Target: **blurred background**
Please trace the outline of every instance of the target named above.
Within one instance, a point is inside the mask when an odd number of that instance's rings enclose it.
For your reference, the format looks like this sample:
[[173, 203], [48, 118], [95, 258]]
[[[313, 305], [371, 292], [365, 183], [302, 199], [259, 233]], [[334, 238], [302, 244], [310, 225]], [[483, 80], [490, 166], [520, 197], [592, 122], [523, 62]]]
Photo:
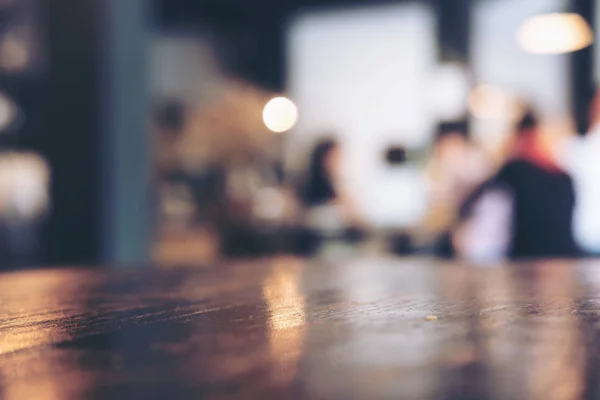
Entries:
[[[212, 265], [220, 259], [260, 257], [276, 254], [327, 257], [351, 257], [360, 252], [455, 257], [466, 241], [457, 242], [461, 210], [471, 194], [512, 158], [515, 130], [532, 127], [522, 116], [535, 109], [535, 126], [553, 159], [573, 141], [585, 137], [594, 125], [594, 92], [600, 73], [600, 54], [593, 42], [598, 38], [600, 2], [591, 0], [87, 0], [0, 0], [0, 269], [48, 265], [107, 264]], [[600, 172], [591, 172], [588, 187], [600, 189]]]

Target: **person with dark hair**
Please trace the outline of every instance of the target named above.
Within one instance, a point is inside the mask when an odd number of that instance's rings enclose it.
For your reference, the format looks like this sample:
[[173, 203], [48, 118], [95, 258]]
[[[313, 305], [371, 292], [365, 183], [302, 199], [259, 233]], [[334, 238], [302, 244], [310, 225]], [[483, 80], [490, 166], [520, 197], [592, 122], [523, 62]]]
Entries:
[[572, 223], [575, 204], [575, 196], [573, 183], [569, 175], [560, 168], [551, 155], [535, 115], [529, 110], [516, 126], [515, 139], [510, 160], [489, 180], [479, 187], [466, 201], [460, 211], [460, 223], [454, 233], [453, 242], [458, 255], [471, 261], [482, 262], [496, 261], [503, 258], [517, 258], [573, 257], [581, 254], [572, 234]]
[[328, 203], [336, 198], [336, 192], [334, 188], [334, 176], [337, 172], [339, 160], [339, 146], [334, 140], [328, 139], [317, 144], [311, 155], [307, 182], [302, 193], [302, 197], [306, 205], [310, 206], [321, 205]]
[[169, 99], [163, 101], [157, 105], [154, 114], [154, 122], [161, 132], [175, 136], [180, 134], [184, 128], [186, 120], [186, 107], [181, 100]]
[[362, 219], [357, 211], [353, 198], [344, 190], [343, 179], [341, 146], [334, 139], [324, 139], [316, 145], [311, 154], [309, 167], [306, 181], [301, 193], [301, 197], [307, 209], [305, 220], [309, 228], [334, 236], [347, 233], [349, 229], [353, 229], [363, 225]]

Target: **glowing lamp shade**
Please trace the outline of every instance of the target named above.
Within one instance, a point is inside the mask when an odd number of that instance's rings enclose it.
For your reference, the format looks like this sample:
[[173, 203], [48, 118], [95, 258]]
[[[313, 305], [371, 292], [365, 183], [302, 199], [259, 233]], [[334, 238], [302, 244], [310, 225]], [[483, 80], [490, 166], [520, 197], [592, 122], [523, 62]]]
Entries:
[[298, 111], [296, 105], [290, 100], [284, 97], [277, 97], [270, 100], [265, 106], [263, 112], [263, 120], [266, 127], [270, 130], [277, 133], [288, 131], [290, 129], [294, 126], [298, 118]]
[[593, 35], [590, 27], [586, 21], [578, 14], [574, 13], [553, 13], [534, 16], [526, 20], [520, 27], [517, 32], [517, 41], [520, 47], [526, 52], [542, 54], [559, 54], [573, 52], [584, 48], [592, 44], [593, 40]]

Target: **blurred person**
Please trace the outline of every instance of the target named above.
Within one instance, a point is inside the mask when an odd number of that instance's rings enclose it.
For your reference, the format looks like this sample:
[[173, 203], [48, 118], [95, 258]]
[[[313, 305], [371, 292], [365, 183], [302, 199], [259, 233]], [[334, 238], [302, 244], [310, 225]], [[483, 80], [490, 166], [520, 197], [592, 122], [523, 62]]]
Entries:
[[427, 165], [427, 171], [429, 191], [429, 200], [428, 215], [426, 219], [426, 229], [429, 235], [434, 237], [437, 242], [436, 251], [439, 255], [446, 256], [452, 255], [448, 232], [456, 217], [460, 206], [467, 196], [492, 173], [492, 163], [490, 157], [469, 139], [466, 120], [458, 122], [448, 122], [440, 124], [439, 130], [434, 145], [432, 156]]
[[556, 162], [533, 113], [529, 110], [517, 125], [510, 158], [497, 174], [480, 186], [467, 200], [461, 209], [460, 222], [454, 233], [453, 242], [459, 256], [475, 262], [494, 262], [507, 257], [517, 258], [571, 257], [580, 255], [580, 251], [573, 238], [572, 225], [575, 202], [574, 184], [571, 178]]
[[326, 204], [335, 200], [337, 196], [333, 181], [339, 167], [339, 148], [336, 142], [328, 139], [323, 141], [316, 145], [311, 155], [310, 163], [307, 182], [302, 195], [304, 201], [307, 206], [314, 206]]
[[586, 252], [592, 255], [600, 256], [600, 91], [597, 91], [590, 107], [590, 113], [591, 125], [588, 133], [583, 137], [577, 137], [569, 138], [567, 142], [559, 151], [559, 159], [562, 166], [573, 176], [577, 198], [574, 221], [574, 231], [577, 242]]
[[207, 166], [202, 169], [191, 168], [182, 161], [180, 147], [190, 122], [190, 107], [182, 100], [174, 98], [160, 99], [153, 111], [154, 166], [153, 175], [154, 184], [153, 198], [155, 213], [154, 228], [157, 233], [153, 249], [154, 260], [166, 264], [189, 262], [196, 263], [213, 261], [218, 255], [219, 242], [215, 226], [223, 214], [224, 178], [222, 171], [212, 166]]
[[307, 209], [306, 221], [310, 227], [323, 231], [340, 231], [350, 227], [362, 226], [362, 221], [357, 211], [352, 198], [343, 188], [342, 167], [342, 157], [341, 146], [334, 139], [324, 139], [316, 145], [311, 155], [308, 175], [302, 192], [301, 197]]
[[189, 105], [178, 99], [165, 99], [159, 103], [154, 112], [155, 144], [155, 180], [159, 189], [157, 195], [157, 208], [162, 216], [163, 222], [169, 225], [171, 220], [177, 226], [191, 227], [207, 220], [212, 223], [217, 223], [222, 218], [226, 187], [226, 171], [214, 164], [195, 166], [186, 165], [181, 154], [182, 143], [189, 127], [191, 110]]

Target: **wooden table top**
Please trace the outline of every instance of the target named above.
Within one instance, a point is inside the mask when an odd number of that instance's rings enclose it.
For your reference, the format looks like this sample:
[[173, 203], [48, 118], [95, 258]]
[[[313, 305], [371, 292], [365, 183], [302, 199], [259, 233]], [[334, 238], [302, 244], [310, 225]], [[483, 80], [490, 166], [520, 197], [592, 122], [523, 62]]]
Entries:
[[63, 269], [0, 273], [0, 399], [140, 398], [281, 399], [291, 398], [334, 399], [600, 399], [600, 261], [571, 262], [561, 261], [509, 265], [499, 268], [475, 268], [424, 259], [362, 258], [332, 262], [279, 257], [260, 261], [230, 263], [211, 269], [153, 269], [109, 270]]

